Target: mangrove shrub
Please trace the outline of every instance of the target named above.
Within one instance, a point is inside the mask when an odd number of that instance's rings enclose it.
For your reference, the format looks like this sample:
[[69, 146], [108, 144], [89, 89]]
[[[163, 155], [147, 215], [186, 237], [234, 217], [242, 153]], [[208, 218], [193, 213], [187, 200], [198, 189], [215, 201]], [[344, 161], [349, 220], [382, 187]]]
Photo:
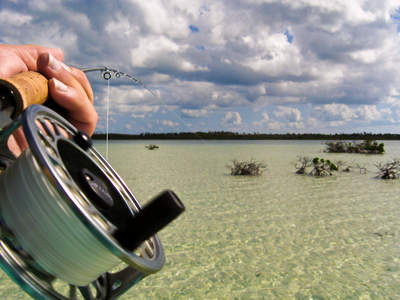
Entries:
[[322, 177], [327, 176], [331, 176], [333, 171], [338, 171], [338, 167], [334, 163], [329, 160], [326, 160], [322, 158], [315, 157], [312, 161], [313, 165], [313, 170], [312, 168], [311, 175], [313, 176]]
[[365, 140], [361, 142], [354, 142], [356, 141], [350, 142], [342, 141], [326, 142], [326, 148], [325, 152], [334, 153], [350, 153], [373, 154], [381, 154], [385, 152], [384, 147], [384, 143], [379, 143], [374, 140]]
[[231, 166], [227, 166], [231, 171], [231, 175], [245, 175], [254, 176], [261, 175], [266, 167], [265, 163], [254, 161], [256, 160], [251, 159], [250, 161], [243, 161], [233, 160]]
[[338, 165], [332, 162], [328, 159], [320, 158], [316, 157], [312, 159], [308, 157], [303, 156], [298, 158], [298, 163], [295, 164], [296, 169], [296, 174], [306, 174], [310, 176], [320, 177], [331, 176], [333, 173], [333, 171], [339, 171]]
[[159, 147], [159, 146], [154, 144], [150, 144], [145, 146], [148, 150], [152, 150], [160, 148]]
[[374, 165], [378, 168], [378, 178], [383, 179], [398, 179], [400, 175], [400, 160], [398, 159], [392, 159], [394, 160], [384, 163], [378, 163]]

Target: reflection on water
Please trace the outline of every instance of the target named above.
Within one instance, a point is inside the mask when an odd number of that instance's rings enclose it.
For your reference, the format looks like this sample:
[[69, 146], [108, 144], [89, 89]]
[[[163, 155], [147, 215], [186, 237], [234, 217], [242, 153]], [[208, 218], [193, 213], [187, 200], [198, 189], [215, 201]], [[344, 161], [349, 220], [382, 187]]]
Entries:
[[[130, 141], [126, 142], [113, 142], [110, 146], [109, 161], [124, 179], [140, 202], [144, 203], [161, 190], [168, 188], [173, 189], [186, 205], [187, 211], [159, 234], [166, 252], [166, 265], [160, 272], [145, 279], [127, 293], [122, 299], [348, 299], [394, 299], [400, 295], [400, 181], [388, 181], [376, 180], [374, 163], [400, 157], [400, 142], [385, 142], [386, 155], [329, 154], [323, 153], [322, 141], [243, 141], [205, 142], [151, 141], [161, 147], [157, 150], [150, 151], [145, 148], [149, 141]], [[316, 156], [363, 165], [368, 169], [367, 175], [356, 172], [338, 174], [328, 178], [317, 178], [295, 175], [294, 161], [301, 155]], [[261, 177], [232, 177], [227, 167], [233, 159], [246, 160], [251, 158], [265, 162], [268, 168]], [[29, 299], [1, 272], [0, 299]], [[99, 142], [96, 147], [102, 151], [105, 145]]]

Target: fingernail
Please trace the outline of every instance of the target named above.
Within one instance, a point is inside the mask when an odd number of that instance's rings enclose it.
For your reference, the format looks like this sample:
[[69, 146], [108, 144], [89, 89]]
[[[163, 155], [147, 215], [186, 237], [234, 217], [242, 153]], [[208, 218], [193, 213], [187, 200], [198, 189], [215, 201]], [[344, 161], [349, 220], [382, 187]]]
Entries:
[[63, 68], [67, 70], [69, 72], [71, 72], [71, 68], [62, 62], [61, 63]]
[[68, 91], [68, 87], [63, 83], [55, 78], [53, 78], [53, 81], [55, 85], [55, 87], [59, 92], [66, 93]]
[[61, 62], [59, 61], [50, 54], [49, 55], [48, 67], [54, 71], [58, 71], [62, 66], [61, 67]]
[[48, 65], [53, 71], [57, 71], [61, 68], [63, 68], [68, 71], [71, 72], [71, 71], [70, 67], [69, 67], [62, 62], [56, 59], [53, 55], [49, 54], [49, 60]]

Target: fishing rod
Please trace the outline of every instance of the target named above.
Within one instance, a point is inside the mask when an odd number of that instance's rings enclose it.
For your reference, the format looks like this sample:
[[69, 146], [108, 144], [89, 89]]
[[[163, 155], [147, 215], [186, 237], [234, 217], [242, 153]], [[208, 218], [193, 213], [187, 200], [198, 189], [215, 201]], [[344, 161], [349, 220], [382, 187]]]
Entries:
[[140, 80], [133, 76], [124, 72], [105, 66], [97, 66], [93, 67], [76, 67], [85, 73], [96, 72], [100, 72], [103, 79], [107, 81], [108, 85], [107, 98], [107, 102], [106, 125], [106, 148], [105, 157], [108, 158], [108, 149], [109, 141], [108, 137], [109, 129], [109, 92], [110, 94], [109, 86], [110, 88], [109, 81], [113, 78], [120, 78], [125, 77], [130, 80], [135, 84], [141, 86], [149, 92], [155, 97], [158, 98], [158, 96]]
[[154, 97], [158, 97], [154, 92], [154, 91], [149, 88], [141, 81], [135, 77], [131, 75], [121, 71], [105, 66], [98, 66], [94, 67], [78, 67], [79, 69], [85, 73], [94, 72], [101, 72], [102, 74], [102, 78], [108, 81], [109, 80], [113, 78], [118, 78], [125, 77], [133, 81], [136, 85], [140, 85], [141, 86], [151, 93]]
[[[0, 266], [25, 292], [35, 299], [77, 300], [105, 300], [117, 298], [145, 277], [157, 272], [163, 267], [165, 260], [163, 248], [157, 233], [182, 213], [185, 207], [176, 194], [170, 190], [163, 191], [142, 207], [119, 175], [95, 148], [89, 137], [77, 129], [59, 114], [44, 105], [48, 98], [47, 78], [36, 72], [24, 72], [9, 78], [0, 78]], [[9, 148], [9, 139], [21, 126], [28, 145], [27, 149], [17, 158]], [[117, 77], [124, 76], [143, 86], [139, 80], [129, 75], [107, 67], [83, 68], [84, 72], [101, 71], [104, 79], [108, 80], [113, 76]]]

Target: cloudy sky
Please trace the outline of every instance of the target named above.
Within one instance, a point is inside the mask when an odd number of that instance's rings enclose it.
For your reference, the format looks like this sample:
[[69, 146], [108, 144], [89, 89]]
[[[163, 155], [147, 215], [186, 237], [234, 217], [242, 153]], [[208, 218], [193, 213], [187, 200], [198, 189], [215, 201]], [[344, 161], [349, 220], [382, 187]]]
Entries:
[[100, 119], [97, 131], [104, 132], [106, 127], [107, 96], [109, 90], [109, 124], [111, 132], [141, 133], [145, 132], [198, 131], [226, 130], [244, 132], [284, 133], [289, 132], [400, 132], [400, 0], [191, 0], [124, 0], [112, 1], [0, 0], [0, 43], [19, 44], [32, 43], [63, 48], [65, 52], [65, 63], [77, 66], [107, 66], [139, 78], [153, 93], [127, 79], [113, 78], [109, 81], [102, 80], [100, 71], [88, 73], [94, 89]]

